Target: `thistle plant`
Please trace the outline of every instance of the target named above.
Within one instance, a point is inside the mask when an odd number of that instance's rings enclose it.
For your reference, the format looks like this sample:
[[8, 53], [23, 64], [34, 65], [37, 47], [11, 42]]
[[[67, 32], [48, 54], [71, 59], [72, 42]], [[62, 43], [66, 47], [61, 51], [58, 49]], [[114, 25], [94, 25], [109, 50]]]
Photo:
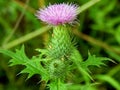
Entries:
[[34, 56], [30, 59], [26, 56], [24, 49], [24, 45], [20, 50], [16, 50], [16, 52], [15, 53], [8, 50], [0, 50], [0, 52], [12, 57], [12, 58], [10, 61], [10, 66], [19, 65], [24, 65], [27, 67], [20, 72], [21, 73], [28, 73], [28, 75], [27, 80], [35, 74], [39, 74], [41, 77], [41, 81], [45, 81], [46, 82], [46, 86], [48, 86], [50, 90], [73, 90], [68, 86], [75, 85], [77, 84], [73, 82], [67, 82], [66, 79], [71, 75], [73, 75], [72, 71], [73, 72], [74, 70], [78, 70], [81, 74], [86, 84], [82, 87], [80, 84], [78, 89], [75, 90], [82, 90], [83, 87], [84, 87], [84, 90], [90, 90], [91, 83], [89, 79], [89, 78], [92, 79], [92, 77], [89, 73], [89, 69], [88, 66], [94, 65], [100, 67], [98, 66], [103, 65], [105, 64], [101, 61], [107, 60], [111, 60], [109, 58], [103, 57], [97, 57], [88, 53], [88, 58], [87, 60], [83, 60], [81, 55], [76, 46], [76, 42], [72, 33], [71, 26], [71, 24], [73, 24], [77, 18], [77, 5], [73, 4], [67, 4], [63, 3], [61, 4], [57, 4], [51, 5], [45, 8], [38, 10], [36, 14], [37, 18], [53, 27], [52, 34], [50, 35], [51, 37], [48, 43], [47, 44], [45, 49], [38, 49], [36, 50], [41, 54]]

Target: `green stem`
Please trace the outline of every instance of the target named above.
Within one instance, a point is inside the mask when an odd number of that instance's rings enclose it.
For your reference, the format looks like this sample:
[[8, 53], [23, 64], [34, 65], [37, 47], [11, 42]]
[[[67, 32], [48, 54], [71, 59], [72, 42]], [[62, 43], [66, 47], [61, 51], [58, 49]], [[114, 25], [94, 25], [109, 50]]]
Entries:
[[57, 81], [57, 90], [60, 90], [60, 78], [58, 78]]
[[80, 7], [78, 7], [77, 13], [79, 14], [89, 8], [101, 0], [92, 0], [88, 2], [87, 3]]
[[107, 82], [112, 85], [115, 89], [116, 90], [120, 90], [120, 83], [118, 82], [113, 78], [107, 75], [98, 75], [94, 78], [96, 78], [103, 81]]
[[63, 58], [65, 56], [70, 54], [71, 49], [73, 45], [71, 41], [70, 32], [69, 27], [62, 25], [58, 26], [55, 26], [53, 29], [52, 37], [49, 44], [48, 45], [48, 49], [50, 53], [49, 52], [49, 56], [55, 58], [53, 59], [59, 58]]
[[26, 35], [20, 38], [10, 42], [10, 43], [7, 44], [2, 46], [2, 48], [7, 49], [11, 48], [22, 43], [31, 39], [45, 32], [51, 28], [50, 26], [46, 26], [44, 27], [43, 27], [37, 30]]

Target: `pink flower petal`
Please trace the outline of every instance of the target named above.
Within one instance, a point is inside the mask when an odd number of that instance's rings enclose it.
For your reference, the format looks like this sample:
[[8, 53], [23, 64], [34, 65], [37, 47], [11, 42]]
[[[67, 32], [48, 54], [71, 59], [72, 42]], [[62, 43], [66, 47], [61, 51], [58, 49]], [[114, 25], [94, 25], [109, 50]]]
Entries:
[[73, 22], [76, 18], [77, 14], [76, 12], [77, 10], [77, 6], [73, 4], [74, 5], [70, 4], [66, 4], [65, 3], [61, 4], [57, 4], [51, 5], [43, 9], [41, 9], [38, 11], [37, 12], [36, 16], [38, 16], [36, 17], [44, 22], [49, 23], [47, 24], [57, 25], [62, 24], [69, 23]]

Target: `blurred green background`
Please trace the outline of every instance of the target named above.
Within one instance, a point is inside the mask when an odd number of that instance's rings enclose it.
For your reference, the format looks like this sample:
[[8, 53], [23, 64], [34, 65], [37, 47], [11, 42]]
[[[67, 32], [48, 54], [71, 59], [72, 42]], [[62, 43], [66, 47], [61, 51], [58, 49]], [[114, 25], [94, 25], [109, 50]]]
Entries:
[[[81, 53], [84, 59], [88, 58], [87, 57], [88, 50], [93, 54], [97, 55], [98, 56], [103, 56], [108, 57], [112, 59], [116, 62], [116, 64], [112, 62], [105, 62], [109, 65], [105, 66], [101, 67], [103, 68], [90, 67], [92, 74], [93, 78], [100, 83], [96, 85], [96, 89], [99, 90], [116, 90], [116, 88], [120, 87], [120, 63], [119, 65], [120, 59], [120, 0], [102, 0], [97, 3], [79, 14], [77, 20], [78, 24], [77, 25], [73, 25], [73, 28], [79, 31], [80, 32], [74, 35], [78, 38], [77, 39], [78, 43], [77, 44], [78, 49]], [[76, 4], [80, 6], [84, 5], [91, 0], [36, 0], [0, 0], [0, 48], [9, 49], [14, 51], [15, 49], [20, 47], [23, 43], [25, 45], [26, 49], [26, 54], [30, 57], [37, 54], [38, 53], [34, 50], [37, 48], [44, 48], [49, 38], [48, 35], [49, 31], [40, 32], [40, 34], [39, 35], [35, 35], [34, 31], [35, 32], [40, 29], [46, 25], [40, 21], [35, 17], [36, 10], [50, 4], [67, 2], [71, 2]], [[19, 76], [19, 71], [24, 68], [24, 66], [20, 66], [8, 67], [9, 63], [8, 62], [10, 58], [1, 54], [0, 55], [0, 90], [42, 90], [42, 88], [44, 84], [44, 82], [38, 82], [40, 81], [40, 77], [38, 75], [34, 75], [33, 77], [28, 80], [26, 80], [26, 78], [27, 74], [20, 74]], [[25, 38], [29, 36], [25, 36], [29, 34], [30, 32], [29, 39]], [[78, 77], [75, 79], [79, 81]]]

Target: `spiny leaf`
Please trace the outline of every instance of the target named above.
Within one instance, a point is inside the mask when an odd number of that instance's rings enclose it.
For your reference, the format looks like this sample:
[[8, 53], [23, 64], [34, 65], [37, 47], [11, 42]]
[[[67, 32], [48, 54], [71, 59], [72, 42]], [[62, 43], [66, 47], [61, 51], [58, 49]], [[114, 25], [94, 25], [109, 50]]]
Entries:
[[7, 55], [12, 58], [10, 61], [10, 66], [16, 65], [20, 65], [20, 64], [24, 65], [25, 62], [29, 60], [25, 54], [24, 50], [24, 46], [21, 46], [23, 47], [19, 50], [16, 50], [16, 53], [13, 52], [8, 50], [0, 50], [0, 53], [2, 53], [6, 55]]
[[0, 52], [5, 54], [11, 57], [12, 59], [10, 61], [10, 66], [18, 65], [22, 65], [27, 66], [18, 74], [23, 73], [28, 73], [28, 78], [27, 79], [31, 77], [35, 74], [38, 74], [42, 76], [42, 79], [47, 80], [48, 80], [49, 76], [46, 69], [42, 66], [40, 62], [43, 60], [37, 57], [33, 57], [32, 59], [29, 59], [26, 55], [24, 51], [24, 46], [21, 46], [23, 47], [19, 50], [15, 50], [17, 51], [15, 53], [8, 50], [0, 50]]
[[104, 57], [97, 57], [94, 55], [90, 55], [92, 54], [88, 53], [88, 59], [85, 61], [81, 62], [81, 67], [87, 71], [89, 71], [88, 66], [95, 66], [100, 67], [101, 65], [105, 65], [103, 61], [113, 61], [111, 59]]
[[[77, 67], [80, 72], [84, 77], [85, 78], [86, 78], [87, 75], [92, 81], [93, 79], [87, 71], [82, 67], [81, 66], [82, 61], [82, 57], [78, 50], [75, 49], [77, 48], [73, 48], [73, 53], [72, 53], [70, 58], [74, 61], [72, 62], [75, 63]], [[86, 76], [84, 76], [85, 74]]]

